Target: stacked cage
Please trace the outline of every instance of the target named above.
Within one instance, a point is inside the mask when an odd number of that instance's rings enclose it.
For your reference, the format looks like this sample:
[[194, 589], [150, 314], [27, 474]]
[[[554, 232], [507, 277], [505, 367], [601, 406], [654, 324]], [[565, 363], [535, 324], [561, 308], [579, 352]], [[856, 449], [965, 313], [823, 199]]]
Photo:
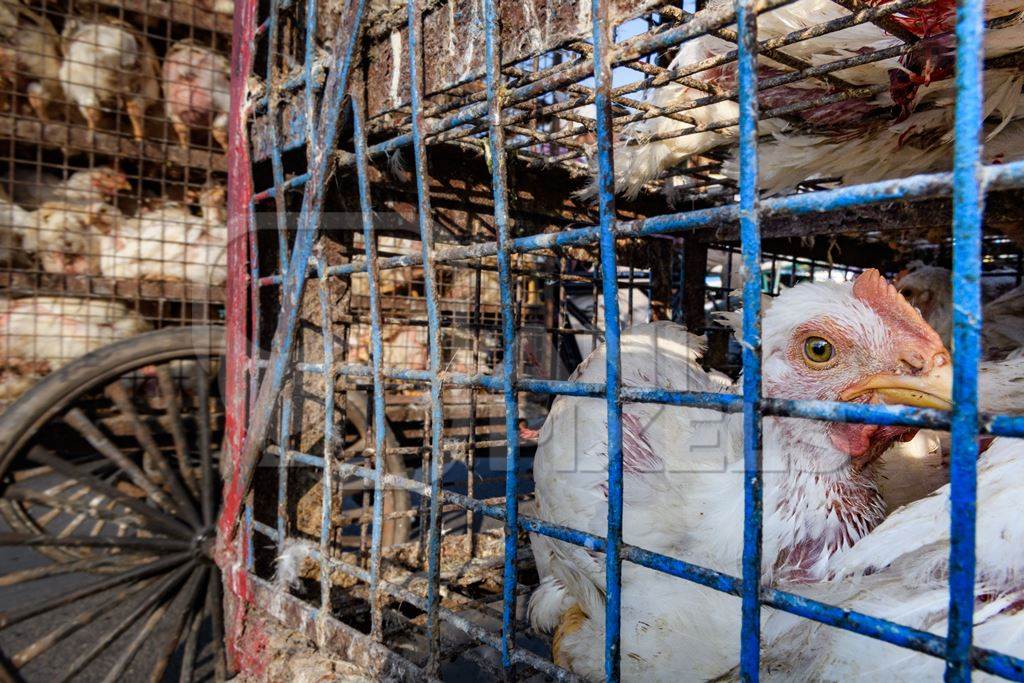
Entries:
[[[957, 265], [960, 287], [1019, 307], [1021, 145], [1020, 6], [996, 3], [983, 18], [967, 2], [961, 19], [988, 30], [983, 63], [979, 35], [955, 40], [952, 3], [820, 1], [758, 3], [716, 3], [701, 8], [665, 3], [464, 0], [334, 4], [273, 1], [242, 6], [236, 56], [249, 77], [236, 130], [250, 142], [234, 159], [232, 279], [239, 314], [229, 320], [228, 395], [245, 417], [227, 428], [233, 472], [221, 525], [224, 567], [235, 587], [237, 623], [276, 621], [373, 675], [406, 679], [479, 677], [636, 678], [657, 664], [618, 648], [650, 625], [620, 621], [622, 566], [641, 566], [737, 596], [736, 660], [719, 675], [757, 679], [760, 603], [942, 658], [958, 677], [973, 666], [1012, 678], [1022, 662], [1010, 655], [970, 651], [970, 611], [950, 617], [950, 638], [847, 612], [760, 584], [760, 417], [763, 411], [843, 422], [874, 421], [949, 429], [949, 415], [862, 404], [853, 410], [760, 398], [759, 302], [801, 282], [849, 282], [873, 267], [895, 280], [939, 271], [934, 297], [952, 305], [947, 267]], [[622, 406], [633, 402], [699, 407], [746, 415], [746, 524], [742, 560], [729, 572], [715, 571], [623, 541], [623, 448], [632, 448]], [[534, 507], [533, 466], [542, 424], [556, 396], [607, 400], [607, 417], [586, 427], [606, 435], [607, 461], [596, 475], [608, 512], [583, 530], [541, 519]], [[710, 395], [621, 382], [616, 350], [623, 328], [656, 320], [674, 320], [707, 339], [704, 367], [747, 382], [733, 394]], [[525, 609], [550, 560], [534, 554], [530, 535], [579, 549], [595, 566], [593, 590], [606, 604], [594, 662], [559, 655], [559, 641], [604, 612], [561, 622], [552, 644]], [[987, 87], [960, 83], [960, 97], [987, 103], [975, 129], [954, 132], [954, 66], [976, 59]], [[978, 420], [964, 419], [954, 429], [953, 496], [966, 500]], [[984, 132], [983, 184], [962, 148], [952, 184], [954, 146]], [[580, 382], [593, 350], [607, 343], [607, 380]], [[961, 601], [971, 602], [972, 579], [961, 561], [952, 570]], [[1021, 435], [1019, 419], [985, 423], [988, 434]], [[974, 415], [976, 396], [961, 391], [955, 415]], [[962, 304], [940, 335], [969, 327]], [[988, 190], [985, 218], [970, 191]]]
[[9, 403], [47, 373], [104, 344], [159, 327], [222, 320], [226, 271], [226, 161], [232, 2], [27, 2], [7, 0], [0, 7], [0, 53], [2, 57], [0, 121], [4, 140], [0, 178], [0, 309], [0, 402]]

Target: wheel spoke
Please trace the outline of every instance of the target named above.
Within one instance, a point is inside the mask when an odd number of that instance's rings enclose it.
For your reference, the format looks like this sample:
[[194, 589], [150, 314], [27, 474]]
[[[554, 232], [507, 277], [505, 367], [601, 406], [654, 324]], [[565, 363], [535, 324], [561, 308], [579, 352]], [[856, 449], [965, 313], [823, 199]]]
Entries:
[[132, 424], [136, 439], [157, 467], [169, 486], [178, 511], [197, 529], [201, 526], [196, 507], [185, 489], [180, 477], [169, 465], [164, 455], [160, 450], [149, 428], [141, 421], [124, 385], [123, 380], [112, 383], [107, 387], [106, 392], [121, 413], [127, 417]]
[[191, 569], [190, 565], [184, 565], [160, 580], [151, 593], [113, 628], [93, 644], [91, 648], [81, 655], [69, 666], [66, 680], [81, 671], [96, 657], [157, 603], [178, 586], [186, 577]]
[[193, 531], [179, 521], [120, 492], [113, 486], [101, 480], [97, 477], [54, 455], [47, 452], [42, 449], [36, 448], [29, 452], [28, 459], [47, 465], [69, 477], [75, 479], [95, 492], [104, 494], [111, 499], [116, 500], [127, 508], [147, 518], [151, 523], [151, 527], [157, 527], [174, 535], [185, 538], [190, 538], [194, 535]]
[[225, 681], [227, 677], [227, 667], [224, 649], [224, 637], [223, 598], [220, 572], [215, 571], [210, 573], [207, 594], [207, 610], [211, 617], [214, 669], [216, 681]]
[[40, 546], [63, 547], [90, 547], [124, 549], [133, 549], [159, 551], [180, 551], [190, 549], [192, 544], [184, 540], [161, 538], [129, 538], [82, 536], [61, 537], [43, 534], [28, 534], [13, 532], [0, 532], [0, 546]]
[[138, 516], [124, 514], [102, 509], [98, 506], [90, 504], [81, 504], [68, 498], [59, 498], [35, 491], [22, 489], [10, 489], [4, 494], [7, 498], [36, 505], [45, 506], [57, 511], [75, 515], [82, 514], [97, 519], [130, 526], [141, 526], [142, 521]]
[[186, 643], [183, 652], [181, 664], [181, 672], [179, 678], [179, 683], [191, 683], [193, 679], [198, 645], [198, 637], [205, 613], [204, 609], [197, 609], [192, 612], [191, 618], [188, 627]]
[[0, 614], [0, 629], [6, 628], [43, 613], [69, 604], [132, 581], [143, 579], [168, 570], [186, 561], [191, 557], [191, 553], [180, 553], [122, 573], [86, 585], [69, 593]]
[[187, 460], [188, 446], [183, 425], [177, 391], [175, 389], [175, 384], [166, 366], [162, 365], [156, 368], [156, 373], [161, 392], [164, 398], [166, 409], [170, 424], [169, 428], [171, 433], [180, 470], [186, 483], [195, 495], [199, 495], [199, 488]]
[[153, 584], [153, 579], [142, 581], [127, 588], [92, 610], [85, 611], [66, 620], [56, 628], [20, 651], [11, 658], [12, 664], [20, 669], [32, 660], [81, 628], [90, 624], [97, 618], [122, 604], [128, 598]]
[[0, 587], [5, 587], [71, 573], [91, 571], [97, 569], [115, 567], [119, 564], [127, 564], [124, 559], [117, 556], [106, 555], [96, 558], [89, 558], [68, 562], [54, 563], [27, 569], [0, 576]]
[[22, 679], [18, 676], [13, 667], [2, 652], [0, 652], [0, 683], [22, 683]]
[[123, 674], [141, 647], [149, 637], [170, 607], [172, 600], [167, 600], [151, 611], [147, 619], [134, 638], [116, 661], [103, 679], [103, 683], [114, 683], [121, 680]]
[[99, 429], [78, 407], [70, 409], [64, 417], [64, 421], [83, 436], [97, 451], [113, 462], [128, 476], [132, 483], [144, 491], [147, 497], [164, 510], [171, 513], [176, 512], [174, 503], [168, 499], [167, 495], [155, 485], [137, 464], [136, 464], [102, 433]]
[[183, 632], [193, 613], [201, 588], [205, 583], [205, 578], [209, 571], [209, 566], [202, 566], [194, 569], [183, 591], [185, 597], [181, 610], [176, 612], [161, 655], [151, 671], [149, 678], [150, 683], [158, 683], [162, 679], [168, 663], [180, 644]]
[[202, 515], [204, 525], [209, 526], [213, 524], [214, 493], [214, 482], [211, 452], [211, 439], [209, 403], [209, 378], [206, 373], [201, 362], [195, 362], [193, 365], [199, 411], [198, 424], [198, 443], [200, 456], [201, 476]]

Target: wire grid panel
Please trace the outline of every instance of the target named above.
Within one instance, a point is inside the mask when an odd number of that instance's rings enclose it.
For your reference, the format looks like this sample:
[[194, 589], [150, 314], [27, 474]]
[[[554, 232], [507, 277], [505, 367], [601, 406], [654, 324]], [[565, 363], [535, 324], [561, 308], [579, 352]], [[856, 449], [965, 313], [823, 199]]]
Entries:
[[[523, 599], [536, 577], [526, 559], [524, 531], [585, 548], [604, 565], [605, 677], [620, 678], [621, 569], [625, 561], [739, 597], [743, 607], [738, 674], [756, 680], [761, 662], [761, 605], [945, 659], [950, 680], [967, 680], [972, 667], [1019, 680], [1024, 661], [973, 647], [975, 462], [979, 434], [1022, 436], [1021, 419], [999, 415], [978, 426], [977, 387], [982, 198], [987, 190], [1021, 187], [1024, 165], [981, 145], [983, 81], [1017, 59], [1016, 53], [983, 60], [982, 33], [1006, 27], [974, 2], [930, 16], [906, 2], [833, 8], [837, 16], [805, 29], [765, 38], [753, 2], [713, 5], [694, 14], [656, 3], [634, 8], [607, 0], [573, 6], [568, 18], [532, 2], [522, 10], [488, 0], [469, 23], [443, 32], [457, 6], [406, 5], [277, 3], [243, 13], [238, 58], [253, 76], [236, 105], [249, 124], [252, 190], [234, 195], [250, 253], [231, 270], [235, 287], [250, 282], [248, 318], [231, 326], [244, 368], [233, 387], [249, 396], [247, 423], [236, 428], [235, 467], [221, 530], [230, 540], [239, 521], [250, 594], [298, 598], [296, 628], [316, 622], [349, 646], [348, 655], [401, 676], [455, 674], [458, 654], [505, 674], [573, 677], [540, 653], [523, 624]], [[764, 415], [953, 430], [949, 638], [761, 586], [761, 420]], [[761, 232], [782, 236], [805, 216], [842, 216], [841, 221], [879, 220], [878, 205], [898, 204], [894, 228], [934, 197], [952, 197], [955, 373], [953, 411], [761, 397], [760, 296], [780, 281], [762, 282]], [[725, 574], [623, 542], [623, 403], [650, 403], [743, 413], [745, 490], [741, 576]], [[733, 235], [743, 268], [742, 394], [710, 394], [622, 385], [619, 340], [622, 326], [635, 321], [636, 247], [663, 248], [666, 235], [686, 237], [710, 230]], [[758, 144], [758, 122], [815, 125], [830, 111], [842, 122], [866, 117], [904, 144], [926, 120], [914, 118], [917, 81], [886, 72], [885, 83], [864, 85], [844, 72], [894, 59], [908, 72], [924, 67], [912, 60], [932, 38], [956, 44], [936, 80], [955, 78], [953, 147], [941, 147], [924, 165], [850, 166], [838, 174], [759, 173], [758, 153], [779, 155], [770, 138]], [[518, 509], [529, 493], [530, 403], [558, 395], [603, 398], [607, 405], [607, 533], [601, 536], [552, 524]], [[561, 354], [530, 352], [531, 330], [542, 338], [605, 343], [605, 382], [585, 385], [559, 373]], [[875, 26], [889, 37], [879, 48], [812, 64], [780, 49], [857, 26]], [[580, 283], [594, 298], [589, 329], [563, 323], [571, 283]], [[487, 498], [476, 468], [483, 442], [497, 449], [499, 494]], [[501, 571], [487, 580], [458, 582], [483, 570], [477, 550], [489, 544]], [[672, 260], [645, 262], [652, 311], [663, 292], [653, 285]], [[838, 233], [844, 225], [830, 218], [805, 222], [799, 236]], [[730, 45], [695, 56], [686, 48], [707, 35]], [[582, 187], [593, 203], [570, 201], [551, 181]], [[497, 403], [489, 438], [481, 438], [482, 406]], [[538, 16], [550, 19], [524, 42], [513, 37]], [[487, 220], [476, 222], [480, 204], [458, 205], [482, 192]], [[840, 128], [834, 152], [845, 156], [850, 135]], [[677, 212], [656, 193], [663, 191], [692, 209]], [[705, 94], [666, 102], [675, 87]], [[274, 572], [282, 557], [296, 561], [295, 573]], [[628, 95], [673, 81], [644, 101]], [[763, 15], [790, 3], [773, 1], [757, 8]], [[667, 143], [684, 137], [696, 142], [682, 151]], [[791, 259], [790, 285], [801, 271]]]
[[12, 400], [44, 374], [106, 343], [157, 327], [222, 320], [226, 261], [226, 159], [232, 2], [25, 2], [6, 0], [0, 7], [3, 60], [0, 123], [4, 141], [0, 174], [0, 306], [3, 312], [0, 334], [0, 400]]

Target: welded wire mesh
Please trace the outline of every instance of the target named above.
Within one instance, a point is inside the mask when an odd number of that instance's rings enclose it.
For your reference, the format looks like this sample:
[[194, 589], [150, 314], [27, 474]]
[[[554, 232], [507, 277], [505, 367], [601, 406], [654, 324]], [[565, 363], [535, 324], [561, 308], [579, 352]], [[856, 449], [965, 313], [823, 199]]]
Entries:
[[0, 7], [0, 128], [3, 144], [0, 153], [0, 304], [5, 309], [0, 328], [4, 401], [15, 397], [42, 375], [105, 343], [153, 328], [223, 319], [227, 235], [226, 159], [232, 2], [28, 2], [5, 0]]

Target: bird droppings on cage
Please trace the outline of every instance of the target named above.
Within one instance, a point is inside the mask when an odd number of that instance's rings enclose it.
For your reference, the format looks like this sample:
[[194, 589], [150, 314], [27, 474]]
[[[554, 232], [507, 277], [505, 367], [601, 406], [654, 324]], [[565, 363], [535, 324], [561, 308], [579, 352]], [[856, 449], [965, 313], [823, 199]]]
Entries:
[[[0, 298], [9, 303], [69, 296], [69, 305], [124, 306], [151, 327], [220, 320], [223, 314], [227, 235], [225, 155], [229, 88], [230, 2], [128, 4], [123, 7], [109, 2], [52, 2], [38, 8], [17, 0], [2, 0], [0, 14], [0, 130], [7, 140], [0, 169]], [[12, 356], [10, 361], [35, 369], [56, 367], [72, 358]], [[68, 353], [82, 353], [113, 339], [101, 334], [96, 339], [67, 347]], [[102, 319], [81, 322], [87, 332], [107, 323]], [[23, 324], [18, 339], [31, 336]]]

